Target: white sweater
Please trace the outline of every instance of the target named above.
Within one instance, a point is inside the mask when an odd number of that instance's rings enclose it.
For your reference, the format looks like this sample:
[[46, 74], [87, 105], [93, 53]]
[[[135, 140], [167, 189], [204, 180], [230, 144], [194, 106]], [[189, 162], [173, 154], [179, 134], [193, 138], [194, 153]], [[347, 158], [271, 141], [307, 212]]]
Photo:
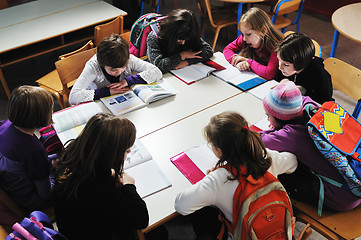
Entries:
[[[233, 196], [240, 181], [236, 180], [232, 181], [228, 180], [229, 172], [224, 168], [219, 168], [207, 175], [199, 182], [177, 195], [175, 202], [175, 207], [176, 211], [183, 215], [188, 215], [206, 206], [214, 206], [218, 207], [229, 221], [232, 221]], [[294, 154], [286, 152], [279, 153], [279, 152], [267, 149], [267, 153], [272, 159], [272, 164], [268, 171], [276, 177], [280, 174], [287, 173], [289, 174], [295, 171], [297, 167], [297, 160]]]
[[[69, 103], [74, 105], [82, 102], [93, 101], [95, 92], [94, 90], [98, 88], [102, 88], [108, 86], [110, 83], [106, 78], [99, 65], [95, 54], [86, 64], [82, 72], [77, 80], [74, 85], [70, 93], [69, 99]], [[160, 80], [162, 77], [162, 73], [157, 67], [150, 63], [142, 60], [132, 55], [130, 55], [129, 61], [123, 73], [121, 73], [119, 77], [119, 82], [126, 77], [133, 75], [137, 73], [141, 76], [143, 80], [149, 83]]]

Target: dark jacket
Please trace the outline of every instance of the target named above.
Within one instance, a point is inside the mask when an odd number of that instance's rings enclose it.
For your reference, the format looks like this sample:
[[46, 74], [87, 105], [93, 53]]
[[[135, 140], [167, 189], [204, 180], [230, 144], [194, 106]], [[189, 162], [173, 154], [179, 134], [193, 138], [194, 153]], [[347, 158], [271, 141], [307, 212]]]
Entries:
[[303, 95], [308, 96], [315, 101], [321, 104], [327, 101], [333, 101], [334, 99], [332, 98], [333, 90], [331, 78], [330, 74], [324, 69], [323, 59], [315, 56], [312, 60], [310, 64], [299, 73], [288, 77], [285, 77], [279, 69], [274, 80], [279, 81], [286, 78], [290, 80], [295, 82], [295, 84], [303, 87], [306, 91]]

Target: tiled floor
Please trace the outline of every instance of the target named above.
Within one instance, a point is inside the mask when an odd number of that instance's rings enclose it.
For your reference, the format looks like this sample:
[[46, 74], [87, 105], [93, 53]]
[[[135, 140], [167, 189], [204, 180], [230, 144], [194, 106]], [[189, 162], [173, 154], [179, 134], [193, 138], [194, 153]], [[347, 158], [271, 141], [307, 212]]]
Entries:
[[[20, 85], [27, 84], [35, 85], [34, 81], [54, 69], [54, 63], [59, 55], [72, 51], [80, 46], [75, 46], [71, 49], [65, 49], [57, 51], [16, 64], [4, 68], [3, 72], [7, 80], [10, 90]], [[329, 19], [313, 15], [304, 11], [300, 21], [300, 31], [308, 35], [319, 43], [323, 52], [322, 57], [327, 58], [330, 53], [334, 29]], [[336, 57], [361, 69], [361, 45], [341, 35], [340, 36]], [[190, 224], [186, 217], [179, 216], [166, 224], [169, 234], [169, 240], [187, 240], [195, 237]], [[221, 31], [216, 47], [216, 51], [221, 51], [227, 43], [235, 39], [236, 35], [235, 29], [228, 28]], [[334, 98], [349, 111], [353, 111], [354, 101], [336, 90], [334, 93]], [[192, 0], [184, 0], [178, 1], [179, 7], [192, 9], [198, 16], [198, 11], [196, 5], [196, 1]], [[160, 12], [164, 14], [168, 13], [174, 6], [171, 0], [160, 1]], [[4, 119], [8, 100], [0, 99], [0, 119]], [[213, 32], [206, 32], [206, 40], [211, 43], [213, 39]], [[326, 239], [314, 231], [310, 239]], [[296, 236], [304, 224], [296, 221]], [[296, 31], [296, 27], [292, 26], [286, 30]], [[59, 109], [59, 105], [55, 105], [55, 110]], [[150, 11], [147, 6], [145, 12]], [[110, 4], [111, 0], [107, 0]]]

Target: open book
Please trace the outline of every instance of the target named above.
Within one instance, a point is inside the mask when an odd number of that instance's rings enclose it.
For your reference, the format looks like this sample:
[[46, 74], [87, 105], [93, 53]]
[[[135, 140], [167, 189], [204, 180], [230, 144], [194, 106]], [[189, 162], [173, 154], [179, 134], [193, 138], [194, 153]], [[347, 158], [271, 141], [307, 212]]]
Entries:
[[249, 93], [250, 93], [256, 97], [262, 100], [268, 94], [270, 90], [277, 86], [280, 83], [274, 80], [270, 80], [250, 90]]
[[77, 137], [83, 129], [90, 118], [96, 114], [102, 112], [101, 108], [100, 108], [96, 102], [90, 102], [86, 103], [83, 103], [54, 113], [52, 117], [54, 123], [52, 125], [58, 136], [63, 145], [69, 140], [77, 138]]
[[152, 158], [152, 156], [139, 139], [136, 139], [134, 144], [124, 163], [124, 171], [126, 172], [135, 179], [135, 186], [136, 184], [138, 194], [143, 198], [162, 190], [171, 186], [171, 184], [157, 164]]
[[161, 81], [148, 84], [137, 84], [132, 86], [130, 90], [123, 94], [119, 94], [106, 97], [100, 99], [105, 106], [115, 115], [119, 115], [143, 107], [149, 103], [156, 101], [163, 98], [175, 95], [177, 91], [173, 88], [170, 84], [163, 81]]
[[259, 77], [258, 75], [251, 71], [241, 71], [239, 70], [235, 67], [230, 64], [227, 64], [224, 70], [219, 71], [212, 73], [215, 76], [228, 83], [238, 87], [238, 85], [239, 85], [248, 80], [253, 79]]
[[206, 64], [200, 63], [190, 65], [183, 68], [174, 70], [170, 70], [171, 73], [184, 82], [189, 85], [208, 76], [214, 71], [225, 69], [222, 66], [212, 61], [208, 61]]
[[172, 162], [183, 174], [192, 184], [194, 184], [201, 180], [207, 174], [207, 170], [212, 169], [216, 164], [219, 159], [215, 155], [209, 145], [205, 143], [199, 146], [194, 147], [183, 152], [169, 159], [172, 161]]

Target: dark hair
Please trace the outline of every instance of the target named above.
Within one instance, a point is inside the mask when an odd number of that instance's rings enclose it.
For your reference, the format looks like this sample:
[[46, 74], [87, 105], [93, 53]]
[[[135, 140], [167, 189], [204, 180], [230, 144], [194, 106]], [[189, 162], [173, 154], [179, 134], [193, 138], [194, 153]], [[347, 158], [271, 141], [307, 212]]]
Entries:
[[[246, 13], [243, 14], [240, 20], [238, 25], [238, 29], [241, 30], [241, 26], [246, 26], [252, 30], [256, 31], [261, 37], [259, 49], [263, 49], [264, 48], [272, 52], [274, 49], [284, 37], [282, 33], [276, 28], [275, 28], [266, 12], [259, 8], [254, 7], [249, 9]], [[266, 62], [262, 59], [259, 58], [255, 51], [255, 49], [250, 46], [243, 40], [244, 47], [241, 52], [242, 56], [253, 59], [266, 65], [268, 61]], [[271, 56], [266, 56], [269, 58]]]
[[110, 175], [110, 169], [114, 169], [118, 173], [123, 173], [124, 156], [125, 152], [134, 144], [136, 133], [135, 127], [131, 121], [125, 118], [119, 118], [111, 114], [99, 113], [94, 116], [90, 119], [79, 137], [71, 142], [65, 150], [59, 162], [57, 172], [58, 172], [57, 181], [57, 191], [61, 194], [68, 193], [68, 199], [72, 196], [77, 197], [77, 192], [79, 187], [83, 182], [91, 180], [97, 175], [109, 171]]
[[263, 176], [271, 165], [271, 158], [267, 154], [264, 144], [261, 139], [259, 133], [249, 130], [247, 120], [239, 114], [235, 112], [224, 112], [212, 117], [209, 124], [205, 127], [204, 132], [208, 142], [210, 142], [214, 147], [218, 148], [222, 151], [222, 155], [216, 165], [216, 167], [227, 165], [235, 169], [237, 173], [233, 176], [232, 180], [237, 179], [242, 174], [240, 171], [240, 166], [244, 166], [248, 171], [243, 175], [246, 177], [250, 174], [255, 180]]
[[128, 62], [130, 56], [128, 43], [118, 34], [112, 34], [101, 41], [97, 48], [97, 60], [99, 64], [101, 67], [108, 66], [112, 68], [120, 68], [125, 66]]
[[40, 87], [24, 85], [17, 88], [12, 92], [8, 106], [7, 113], [7, 117], [15, 126], [24, 128], [29, 129], [35, 129], [47, 126], [52, 123], [53, 102], [53, 98], [51, 94], [46, 90]]
[[[188, 50], [197, 51], [201, 49], [201, 45], [200, 34], [198, 24], [195, 16], [192, 11], [185, 9], [176, 9], [171, 12], [166, 19], [163, 20], [160, 24], [160, 29], [158, 35], [158, 43], [161, 51], [164, 56], [170, 56], [178, 53], [184, 50]], [[185, 40], [185, 45], [179, 45], [176, 40]]]
[[294, 33], [289, 35], [277, 46], [275, 50], [279, 55], [282, 60], [293, 64], [296, 71], [306, 68], [310, 63], [315, 54], [315, 48], [313, 43], [311, 39], [307, 36], [303, 34], [298, 33]]

